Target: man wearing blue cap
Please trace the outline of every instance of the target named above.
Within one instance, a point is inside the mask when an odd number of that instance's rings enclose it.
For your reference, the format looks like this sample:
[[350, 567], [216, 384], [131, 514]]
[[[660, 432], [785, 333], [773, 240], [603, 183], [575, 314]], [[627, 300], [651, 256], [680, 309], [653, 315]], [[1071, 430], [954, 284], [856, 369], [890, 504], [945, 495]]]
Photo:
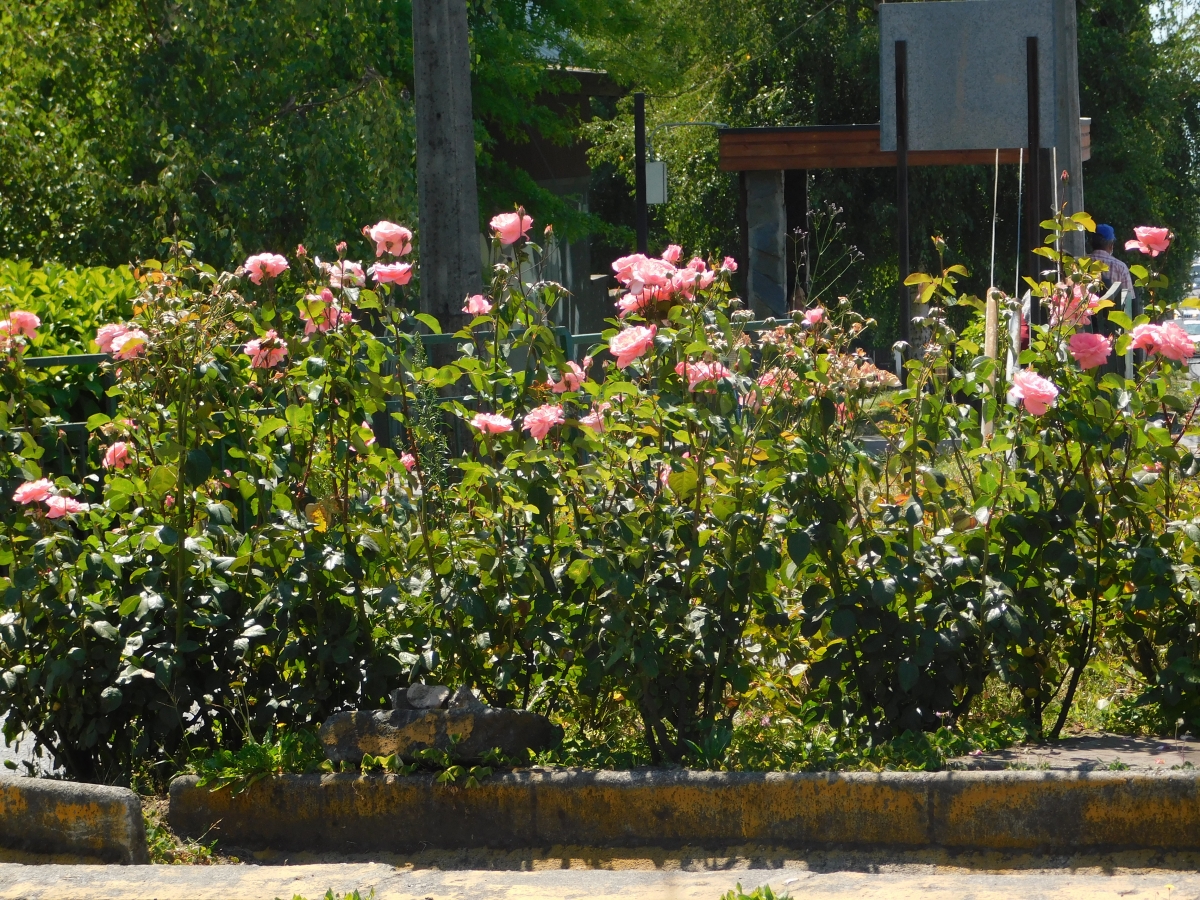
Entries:
[[1108, 270], [1101, 276], [1107, 288], [1118, 282], [1132, 298], [1136, 295], [1132, 277], [1128, 266], [1122, 261], [1116, 258], [1112, 254], [1115, 241], [1115, 232], [1111, 225], [1101, 224], [1096, 227], [1093, 243], [1094, 248], [1091, 257], [1107, 264]]

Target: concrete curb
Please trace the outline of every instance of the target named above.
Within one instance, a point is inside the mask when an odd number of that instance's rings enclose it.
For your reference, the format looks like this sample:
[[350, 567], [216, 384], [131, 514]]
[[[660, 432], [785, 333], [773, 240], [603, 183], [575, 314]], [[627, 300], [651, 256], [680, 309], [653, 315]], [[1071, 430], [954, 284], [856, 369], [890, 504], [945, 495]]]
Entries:
[[1190, 850], [1200, 848], [1200, 777], [1186, 772], [1153, 773], [975, 772], [848, 774], [732, 773], [651, 770], [604, 772], [570, 770], [521, 772], [492, 778], [476, 789], [445, 787], [424, 776], [281, 776], [261, 780], [240, 794], [197, 787], [195, 776], [178, 777], [170, 788], [170, 824], [177, 833], [194, 838], [206, 833], [230, 846], [258, 849], [363, 852], [401, 852], [433, 848], [529, 848], [568, 845], [600, 847], [724, 847], [749, 844], [799, 848], [825, 846], [1041, 851], [1120, 849]]
[[43, 779], [0, 775], [0, 848], [39, 854], [76, 856], [122, 864], [144, 864], [150, 862], [140, 800], [131, 790], [121, 788]]

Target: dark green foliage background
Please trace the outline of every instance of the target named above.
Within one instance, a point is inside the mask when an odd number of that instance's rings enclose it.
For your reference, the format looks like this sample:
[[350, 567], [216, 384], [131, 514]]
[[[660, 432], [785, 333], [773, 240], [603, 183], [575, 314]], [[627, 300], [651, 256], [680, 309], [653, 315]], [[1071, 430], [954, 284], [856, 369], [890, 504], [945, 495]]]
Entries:
[[[212, 0], [34, 0], [0, 10], [0, 257], [112, 265], [155, 254], [159, 236], [177, 230], [193, 238], [202, 257], [224, 265], [261, 250], [289, 251], [299, 242], [327, 256], [334, 241], [379, 218], [416, 223], [410, 1], [406, 0], [282, 0], [275, 2]], [[597, 257], [624, 250], [631, 239], [632, 130], [628, 102], [556, 114], [546, 103], [576, 85], [564, 65], [605, 69], [624, 87], [648, 91], [650, 122], [713, 120], [737, 126], [878, 122], [877, 13], [863, 0], [538, 0], [469, 0], [482, 216], [523, 201], [537, 219], [574, 235], [587, 228], [606, 236]], [[1135, 224], [1169, 225], [1178, 235], [1168, 271], [1176, 285], [1197, 250], [1197, 212], [1200, 208], [1200, 63], [1195, 19], [1155, 20], [1148, 0], [1082, 0], [1077, 4], [1082, 114], [1092, 117], [1093, 156], [1085, 166], [1086, 207], [1126, 238]], [[698, 250], [735, 252], [739, 245], [734, 178], [718, 170], [715, 132], [693, 128], [658, 132], [654, 145], [671, 167], [671, 203], [653, 210], [654, 245], [673, 241]], [[842, 292], [858, 291], [864, 309], [881, 320], [875, 343], [886, 347], [895, 337], [894, 295], [896, 276], [894, 175], [885, 169], [814, 173], [813, 201], [832, 201], [845, 209], [846, 235], [865, 255], [835, 286]], [[990, 252], [992, 173], [987, 167], [914, 169], [910, 191], [914, 266], [925, 271], [934, 264], [927, 235], [947, 235], [951, 261], [965, 262], [973, 273], [968, 290], [983, 291]], [[497, 154], [499, 141], [524, 141], [532, 128], [557, 143], [573, 141], [589, 112], [600, 117], [585, 128], [597, 165], [590, 217], [541, 188]], [[1001, 173], [996, 281], [1012, 286], [1016, 253], [1017, 173], [1009, 166]]]

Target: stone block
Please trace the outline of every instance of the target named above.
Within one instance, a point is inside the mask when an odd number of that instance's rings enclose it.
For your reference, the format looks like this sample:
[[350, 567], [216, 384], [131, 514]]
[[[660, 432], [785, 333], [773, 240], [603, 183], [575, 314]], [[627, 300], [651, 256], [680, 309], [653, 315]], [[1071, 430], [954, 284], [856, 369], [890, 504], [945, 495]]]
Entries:
[[81, 857], [89, 860], [127, 864], [144, 864], [150, 862], [140, 801], [135, 793], [123, 788], [26, 777], [0, 775], [0, 848], [37, 854]]
[[365, 754], [388, 756], [393, 754], [411, 760], [420, 750], [435, 749], [450, 753], [453, 759], [464, 762], [477, 760], [490, 750], [497, 749], [508, 757], [520, 758], [528, 751], [548, 750], [562, 738], [559, 729], [543, 716], [528, 711], [489, 708], [471, 696], [472, 703], [460, 700], [463, 705], [448, 709], [404, 709], [342, 712], [330, 717], [320, 728], [320, 738], [329, 759], [335, 762], [359, 762]]

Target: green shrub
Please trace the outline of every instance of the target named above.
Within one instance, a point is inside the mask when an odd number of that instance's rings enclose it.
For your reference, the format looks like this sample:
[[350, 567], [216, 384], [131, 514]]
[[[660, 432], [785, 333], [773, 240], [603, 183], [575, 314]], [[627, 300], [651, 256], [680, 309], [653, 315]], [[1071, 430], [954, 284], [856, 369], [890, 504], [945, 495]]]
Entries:
[[[105, 322], [125, 320], [132, 314], [132, 302], [139, 289], [137, 277], [129, 267], [68, 267], [52, 262], [35, 268], [27, 261], [0, 260], [0, 320], [11, 310], [26, 310], [39, 316], [43, 324], [27, 352], [31, 355], [48, 356], [93, 352], [96, 329]], [[44, 402], [49, 412], [65, 421], [84, 421], [91, 415], [104, 409], [104, 388], [98, 367], [57, 367], [33, 373], [27, 388], [30, 396]]]

